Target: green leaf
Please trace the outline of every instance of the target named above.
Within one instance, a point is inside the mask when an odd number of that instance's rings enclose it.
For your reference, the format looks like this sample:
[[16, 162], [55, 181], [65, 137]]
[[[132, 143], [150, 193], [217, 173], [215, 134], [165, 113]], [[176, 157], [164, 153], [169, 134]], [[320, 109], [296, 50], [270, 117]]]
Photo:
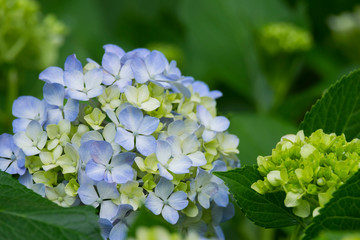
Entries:
[[251, 165], [256, 164], [256, 160], [258, 155], [266, 156], [271, 154], [271, 149], [275, 148], [275, 143], [279, 141], [281, 137], [287, 134], [296, 133], [296, 127], [290, 123], [283, 120], [268, 116], [261, 116], [253, 114], [238, 114], [230, 117], [231, 122], [229, 132], [238, 136], [240, 140], [239, 149], [240, 152], [239, 157], [242, 165]]
[[294, 215], [291, 209], [284, 206], [285, 193], [281, 192], [271, 193], [264, 195], [259, 194], [252, 189], [251, 188], [251, 184], [262, 178], [258, 172], [255, 166], [245, 166], [245, 167], [225, 172], [216, 172], [215, 175], [222, 179], [229, 188], [231, 193], [233, 194], [238, 204], [247, 217], [258, 225], [267, 228], [280, 228], [299, 224], [303, 224], [302, 220]]
[[348, 141], [349, 140], [360, 136], [360, 94], [359, 96], [360, 88], [360, 71], [357, 70], [343, 77], [333, 85], [329, 89], [324, 95], [311, 109], [306, 115], [299, 128], [304, 130], [305, 135], [309, 136], [310, 134], [318, 129], [323, 129], [325, 133], [335, 133], [339, 135], [344, 133]]
[[333, 198], [326, 204], [324, 208], [320, 210], [320, 215], [314, 218], [311, 225], [306, 229], [305, 234], [304, 240], [309, 240], [314, 238], [322, 231], [329, 231], [360, 230], [360, 171], [359, 171], [353, 176], [344, 184], [333, 194]]
[[14, 240], [27, 239], [45, 240], [50, 239], [75, 240], [96, 240], [101, 239], [100, 230], [98, 223], [98, 218], [93, 207], [83, 206], [67, 208], [60, 207], [23, 186], [9, 174], [0, 171], [0, 233], [1, 239], [10, 239]]

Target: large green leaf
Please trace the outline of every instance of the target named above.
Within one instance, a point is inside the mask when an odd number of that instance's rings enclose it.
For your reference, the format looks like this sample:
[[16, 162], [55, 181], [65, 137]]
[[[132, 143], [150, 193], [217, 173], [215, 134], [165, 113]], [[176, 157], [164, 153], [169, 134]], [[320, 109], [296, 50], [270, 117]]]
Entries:
[[86, 206], [73, 207], [69, 208], [64, 208], [60, 207], [23, 186], [8, 174], [0, 171], [0, 238], [3, 239], [19, 240], [26, 239], [46, 240], [50, 239], [73, 240], [96, 240], [101, 239], [97, 216], [94, 208]]
[[228, 187], [242, 210], [248, 218], [258, 225], [267, 228], [280, 228], [299, 224], [303, 224], [302, 220], [294, 215], [290, 208], [285, 207], [284, 202], [285, 196], [284, 192], [271, 193], [264, 195], [259, 194], [252, 189], [251, 188], [251, 184], [262, 178], [261, 177], [255, 166], [245, 166], [245, 167], [225, 172], [216, 172], [215, 175], [222, 179]]
[[304, 121], [300, 124], [300, 129], [303, 129], [306, 135], [309, 135], [318, 129], [322, 129], [327, 133], [345, 134], [346, 138], [349, 140], [360, 136], [360, 80], [360, 71], [358, 70], [347, 75], [330, 87], [321, 99], [317, 101], [317, 102], [305, 116]]
[[240, 140], [239, 148], [240, 152], [239, 156], [242, 165], [251, 165], [255, 164], [258, 155], [263, 155], [263, 156], [271, 154], [271, 149], [273, 149], [282, 136], [288, 134], [292, 134], [296, 133], [296, 127], [290, 123], [280, 119], [268, 116], [261, 116], [253, 114], [238, 114], [230, 117], [231, 124], [230, 127], [229, 132], [238, 136]]
[[324, 208], [320, 210], [320, 215], [314, 218], [312, 224], [306, 229], [305, 234], [304, 240], [309, 240], [314, 238], [322, 231], [326, 231], [353, 230], [360, 231], [360, 171], [359, 171], [353, 176], [333, 194], [333, 198], [326, 204]]

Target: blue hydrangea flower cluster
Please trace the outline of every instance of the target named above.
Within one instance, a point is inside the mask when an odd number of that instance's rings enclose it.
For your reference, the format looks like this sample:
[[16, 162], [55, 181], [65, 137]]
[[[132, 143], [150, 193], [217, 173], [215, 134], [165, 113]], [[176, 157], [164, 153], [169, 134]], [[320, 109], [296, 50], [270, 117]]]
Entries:
[[105, 53], [100, 64], [90, 59], [84, 67], [74, 54], [67, 58], [63, 69], [58, 67], [49, 67], [39, 74], [39, 78], [45, 82], [43, 90], [43, 101], [31, 96], [21, 96], [13, 103], [13, 114], [16, 118], [13, 122], [14, 135], [4, 134], [0, 136], [0, 169], [11, 174], [18, 174], [20, 182], [52, 201], [63, 207], [85, 204], [99, 209], [99, 221], [102, 227], [104, 239], [124, 239], [129, 225], [136, 214], [136, 210], [143, 205], [156, 215], [160, 215], [171, 224], [176, 224], [184, 230], [196, 231], [204, 236], [216, 236], [220, 239], [224, 237], [219, 224], [233, 216], [233, 206], [229, 201], [228, 189], [221, 180], [212, 174], [213, 171], [225, 171], [238, 166], [239, 162], [236, 156], [239, 138], [226, 132], [229, 126], [229, 119], [216, 114], [216, 98], [221, 97], [222, 93], [218, 91], [211, 91], [205, 83], [182, 75], [174, 60], [169, 62], [161, 52], [138, 49], [128, 52], [115, 45], [104, 45]]

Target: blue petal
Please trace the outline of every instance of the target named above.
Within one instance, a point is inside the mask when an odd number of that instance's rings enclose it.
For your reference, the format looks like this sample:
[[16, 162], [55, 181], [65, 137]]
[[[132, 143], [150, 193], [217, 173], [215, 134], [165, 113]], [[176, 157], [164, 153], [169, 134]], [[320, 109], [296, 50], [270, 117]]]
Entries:
[[45, 101], [49, 104], [52, 105], [56, 106], [61, 107], [63, 106], [65, 93], [63, 85], [61, 85], [56, 83], [52, 84], [46, 83], [45, 84], [43, 88], [43, 93]]
[[124, 153], [120, 153], [113, 157], [111, 164], [113, 166], [118, 166], [127, 165], [131, 166], [133, 163], [136, 156], [136, 154], [132, 152], [122, 152]]
[[168, 170], [159, 163], [157, 165], [159, 170], [159, 174], [160, 176], [165, 178], [169, 180], [173, 180], [173, 176], [170, 174]]
[[155, 188], [155, 192], [156, 196], [157, 196], [164, 200], [167, 200], [172, 192], [173, 192], [174, 188], [174, 184], [170, 181], [162, 177]]
[[156, 154], [158, 161], [164, 165], [166, 165], [172, 154], [171, 147], [169, 143], [165, 141], [161, 140], [158, 140], [157, 143], [156, 150]]
[[217, 132], [222, 132], [227, 130], [230, 124], [229, 120], [226, 117], [220, 116], [216, 117], [211, 121], [211, 130], [213, 130]]
[[204, 142], [208, 142], [215, 138], [216, 134], [216, 132], [214, 131], [208, 130], [206, 128], [203, 132], [202, 137], [204, 141]]
[[133, 207], [131, 205], [127, 204], [120, 204], [118, 207], [116, 215], [112, 220], [112, 221], [119, 220], [123, 220], [130, 215], [133, 210]]
[[66, 89], [66, 94], [67, 98], [69, 98], [81, 101], [85, 101], [89, 100], [88, 95], [83, 92], [71, 89]]
[[115, 142], [124, 148], [128, 151], [134, 149], [134, 138], [133, 134], [124, 129], [119, 127], [117, 130], [115, 138]]
[[110, 233], [109, 238], [111, 240], [125, 240], [127, 236], [128, 228], [126, 225], [126, 224], [121, 221], [115, 225], [112, 229]]
[[102, 61], [102, 67], [108, 72], [113, 75], [117, 75], [119, 74], [121, 65], [120, 64], [120, 57], [115, 54], [110, 52], [106, 52], [103, 56]]
[[103, 75], [103, 79], [102, 83], [105, 85], [109, 85], [113, 84], [116, 79], [115, 78], [113, 75], [105, 71], [104, 71]]
[[89, 98], [93, 98], [98, 96], [102, 94], [104, 90], [103, 86], [100, 86], [100, 85], [96, 87], [87, 92], [87, 97]]
[[58, 67], [49, 67], [43, 71], [39, 74], [39, 79], [44, 81], [48, 83], [57, 83], [63, 85], [64, 85], [63, 77], [63, 73], [64, 74], [62, 69]]
[[44, 113], [45, 109], [45, 107], [44, 103], [40, 100], [34, 97], [30, 96], [21, 96], [14, 101], [12, 108], [12, 113], [15, 117], [22, 118], [31, 119], [35, 119], [39, 113]]
[[85, 87], [86, 87], [88, 91], [92, 89], [96, 88], [100, 86], [103, 80], [103, 70], [99, 68], [100, 69], [93, 69], [87, 72], [86, 73], [84, 76]]
[[87, 164], [86, 163], [86, 167], [85, 171], [89, 178], [90, 178], [96, 181], [100, 181], [104, 179], [105, 170], [106, 170], [105, 166], [101, 164], [99, 164], [93, 161], [94, 160], [89, 160]]
[[134, 176], [134, 172], [131, 166], [129, 165], [120, 165], [122, 166], [117, 166], [113, 167], [111, 171], [112, 173], [112, 177], [113, 181], [119, 184], [123, 184], [129, 181], [133, 180]]
[[126, 86], [128, 86], [132, 85], [132, 79], [122, 79], [118, 80], [113, 84], [119, 87], [117, 88], [119, 88], [121, 93], [123, 93], [125, 90]]
[[100, 212], [99, 214], [100, 218], [104, 218], [110, 220], [115, 216], [116, 212], [118, 206], [114, 204], [111, 200], [105, 200], [107, 201], [103, 201], [100, 208]]
[[59, 122], [59, 121], [63, 120], [63, 115], [62, 111], [58, 108], [54, 108], [56, 109], [48, 109], [47, 114], [48, 119], [47, 120], [46, 124], [48, 125], [49, 124], [58, 124]]
[[189, 169], [192, 165], [192, 161], [186, 156], [182, 156], [184, 157], [178, 157], [173, 159], [170, 163], [168, 169], [174, 173], [176, 174], [180, 174], [189, 173]]
[[112, 44], [107, 44], [103, 46], [104, 49], [106, 53], [109, 52], [116, 54], [119, 58], [120, 58], [125, 55], [125, 51], [123, 49], [116, 45]]
[[9, 166], [10, 165], [12, 161], [8, 159], [0, 158], [0, 170], [2, 171], [6, 171]]
[[81, 91], [84, 89], [84, 76], [82, 72], [74, 70], [70, 71], [65, 71], [64, 74], [64, 82], [65, 84], [68, 88], [76, 90]]
[[141, 110], [137, 108], [132, 106], [128, 106], [120, 112], [119, 117], [120, 123], [133, 132], [137, 131], [143, 119], [143, 114]]
[[79, 101], [72, 99], [68, 99], [66, 105], [65, 103], [64, 112], [65, 119], [71, 121], [69, 122], [75, 121], [79, 113]]
[[77, 59], [75, 54], [71, 54], [73, 55], [68, 56], [65, 62], [65, 63], [64, 67], [65, 71], [74, 70], [82, 72], [83, 70], [81, 62]]
[[147, 116], [145, 116], [142, 120], [138, 129], [137, 128], [137, 133], [144, 135], [149, 135], [153, 133], [157, 128], [159, 124], [160, 120], [158, 118]]
[[102, 182], [98, 182], [96, 186], [97, 186], [97, 188], [100, 198], [105, 199], [115, 199], [119, 197], [120, 195], [117, 189], [117, 185], [114, 183], [108, 183], [101, 181]]
[[209, 93], [209, 97], [216, 99], [222, 97], [223, 95], [223, 93], [222, 92], [217, 90], [214, 90]]
[[206, 108], [201, 105], [198, 105], [197, 107], [197, 111], [196, 115], [198, 119], [198, 121], [206, 127], [210, 127], [211, 122], [213, 118]]
[[150, 192], [148, 196], [145, 201], [145, 206], [156, 215], [159, 215], [161, 212], [164, 205], [162, 200], [156, 196], [153, 192]]
[[[97, 131], [88, 131], [90, 132], [86, 132], [81, 138], [81, 142], [82, 146], [84, 146], [86, 142], [93, 141], [102, 141], [104, 140], [101, 134]], [[86, 150], [90, 150], [91, 149], [91, 145], [87, 145], [90, 147]]]
[[157, 51], [152, 51], [145, 59], [145, 63], [147, 70], [151, 77], [159, 74], [163, 72], [164, 72], [166, 64], [166, 60], [164, 56], [161, 52]]
[[147, 156], [155, 152], [157, 144], [155, 138], [152, 136], [145, 136], [139, 135], [137, 136], [136, 137], [136, 147], [137, 149], [142, 155]]
[[91, 146], [90, 153], [90, 154], [92, 158], [95, 162], [100, 163], [104, 165], [108, 164], [112, 156], [113, 152], [113, 150], [111, 144], [105, 141], [94, 141]]
[[229, 194], [226, 188], [220, 187], [219, 188], [219, 189], [215, 194], [213, 197], [214, 200], [217, 205], [221, 207], [226, 207], [229, 203]]
[[7, 158], [11, 158], [11, 157], [13, 153], [11, 148], [13, 141], [13, 136], [5, 133], [0, 135], [0, 157]]
[[99, 222], [100, 227], [101, 231], [101, 235], [103, 238], [104, 239], [108, 239], [109, 237], [110, 232], [113, 227], [111, 222], [107, 219], [104, 219], [100, 218], [98, 222]]
[[162, 215], [166, 221], [167, 221], [172, 224], [176, 224], [179, 218], [179, 216], [178, 212], [174, 209], [167, 205], [165, 205], [163, 210], [162, 211]]
[[93, 185], [89, 184], [81, 184], [77, 192], [81, 201], [85, 204], [88, 205], [93, 205], [99, 197]]
[[150, 52], [148, 49], [143, 48], [139, 48], [134, 50], [133, 50], [125, 54], [121, 59], [121, 63], [124, 64], [128, 61], [131, 61], [136, 58], [144, 59]]
[[26, 129], [26, 128], [31, 121], [32, 120], [26, 119], [15, 119], [12, 123], [13, 128], [13, 132], [16, 133], [23, 131], [27, 130]]
[[187, 199], [187, 195], [185, 192], [181, 191], [176, 191], [178, 192], [174, 192], [169, 198], [168, 201], [170, 206], [176, 210], [181, 210], [187, 207], [188, 203], [189, 203]]
[[141, 83], [141, 84], [146, 82], [151, 79], [145, 64], [143, 60], [139, 58], [136, 58], [132, 60], [131, 65], [131, 66], [136, 82]]

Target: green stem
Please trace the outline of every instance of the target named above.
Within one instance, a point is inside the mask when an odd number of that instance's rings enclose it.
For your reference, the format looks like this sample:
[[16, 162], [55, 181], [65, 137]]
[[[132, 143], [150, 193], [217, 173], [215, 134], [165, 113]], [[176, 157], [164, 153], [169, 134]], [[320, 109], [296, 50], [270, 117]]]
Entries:
[[15, 67], [10, 67], [8, 71], [7, 80], [8, 80], [7, 87], [8, 88], [7, 93], [7, 97], [6, 110], [8, 114], [11, 114], [8, 116], [11, 116], [12, 110], [12, 106], [15, 99], [17, 98], [18, 94], [18, 73]]
[[290, 240], [297, 240], [302, 229], [302, 227], [299, 223], [298, 226], [297, 224], [291, 236]]

